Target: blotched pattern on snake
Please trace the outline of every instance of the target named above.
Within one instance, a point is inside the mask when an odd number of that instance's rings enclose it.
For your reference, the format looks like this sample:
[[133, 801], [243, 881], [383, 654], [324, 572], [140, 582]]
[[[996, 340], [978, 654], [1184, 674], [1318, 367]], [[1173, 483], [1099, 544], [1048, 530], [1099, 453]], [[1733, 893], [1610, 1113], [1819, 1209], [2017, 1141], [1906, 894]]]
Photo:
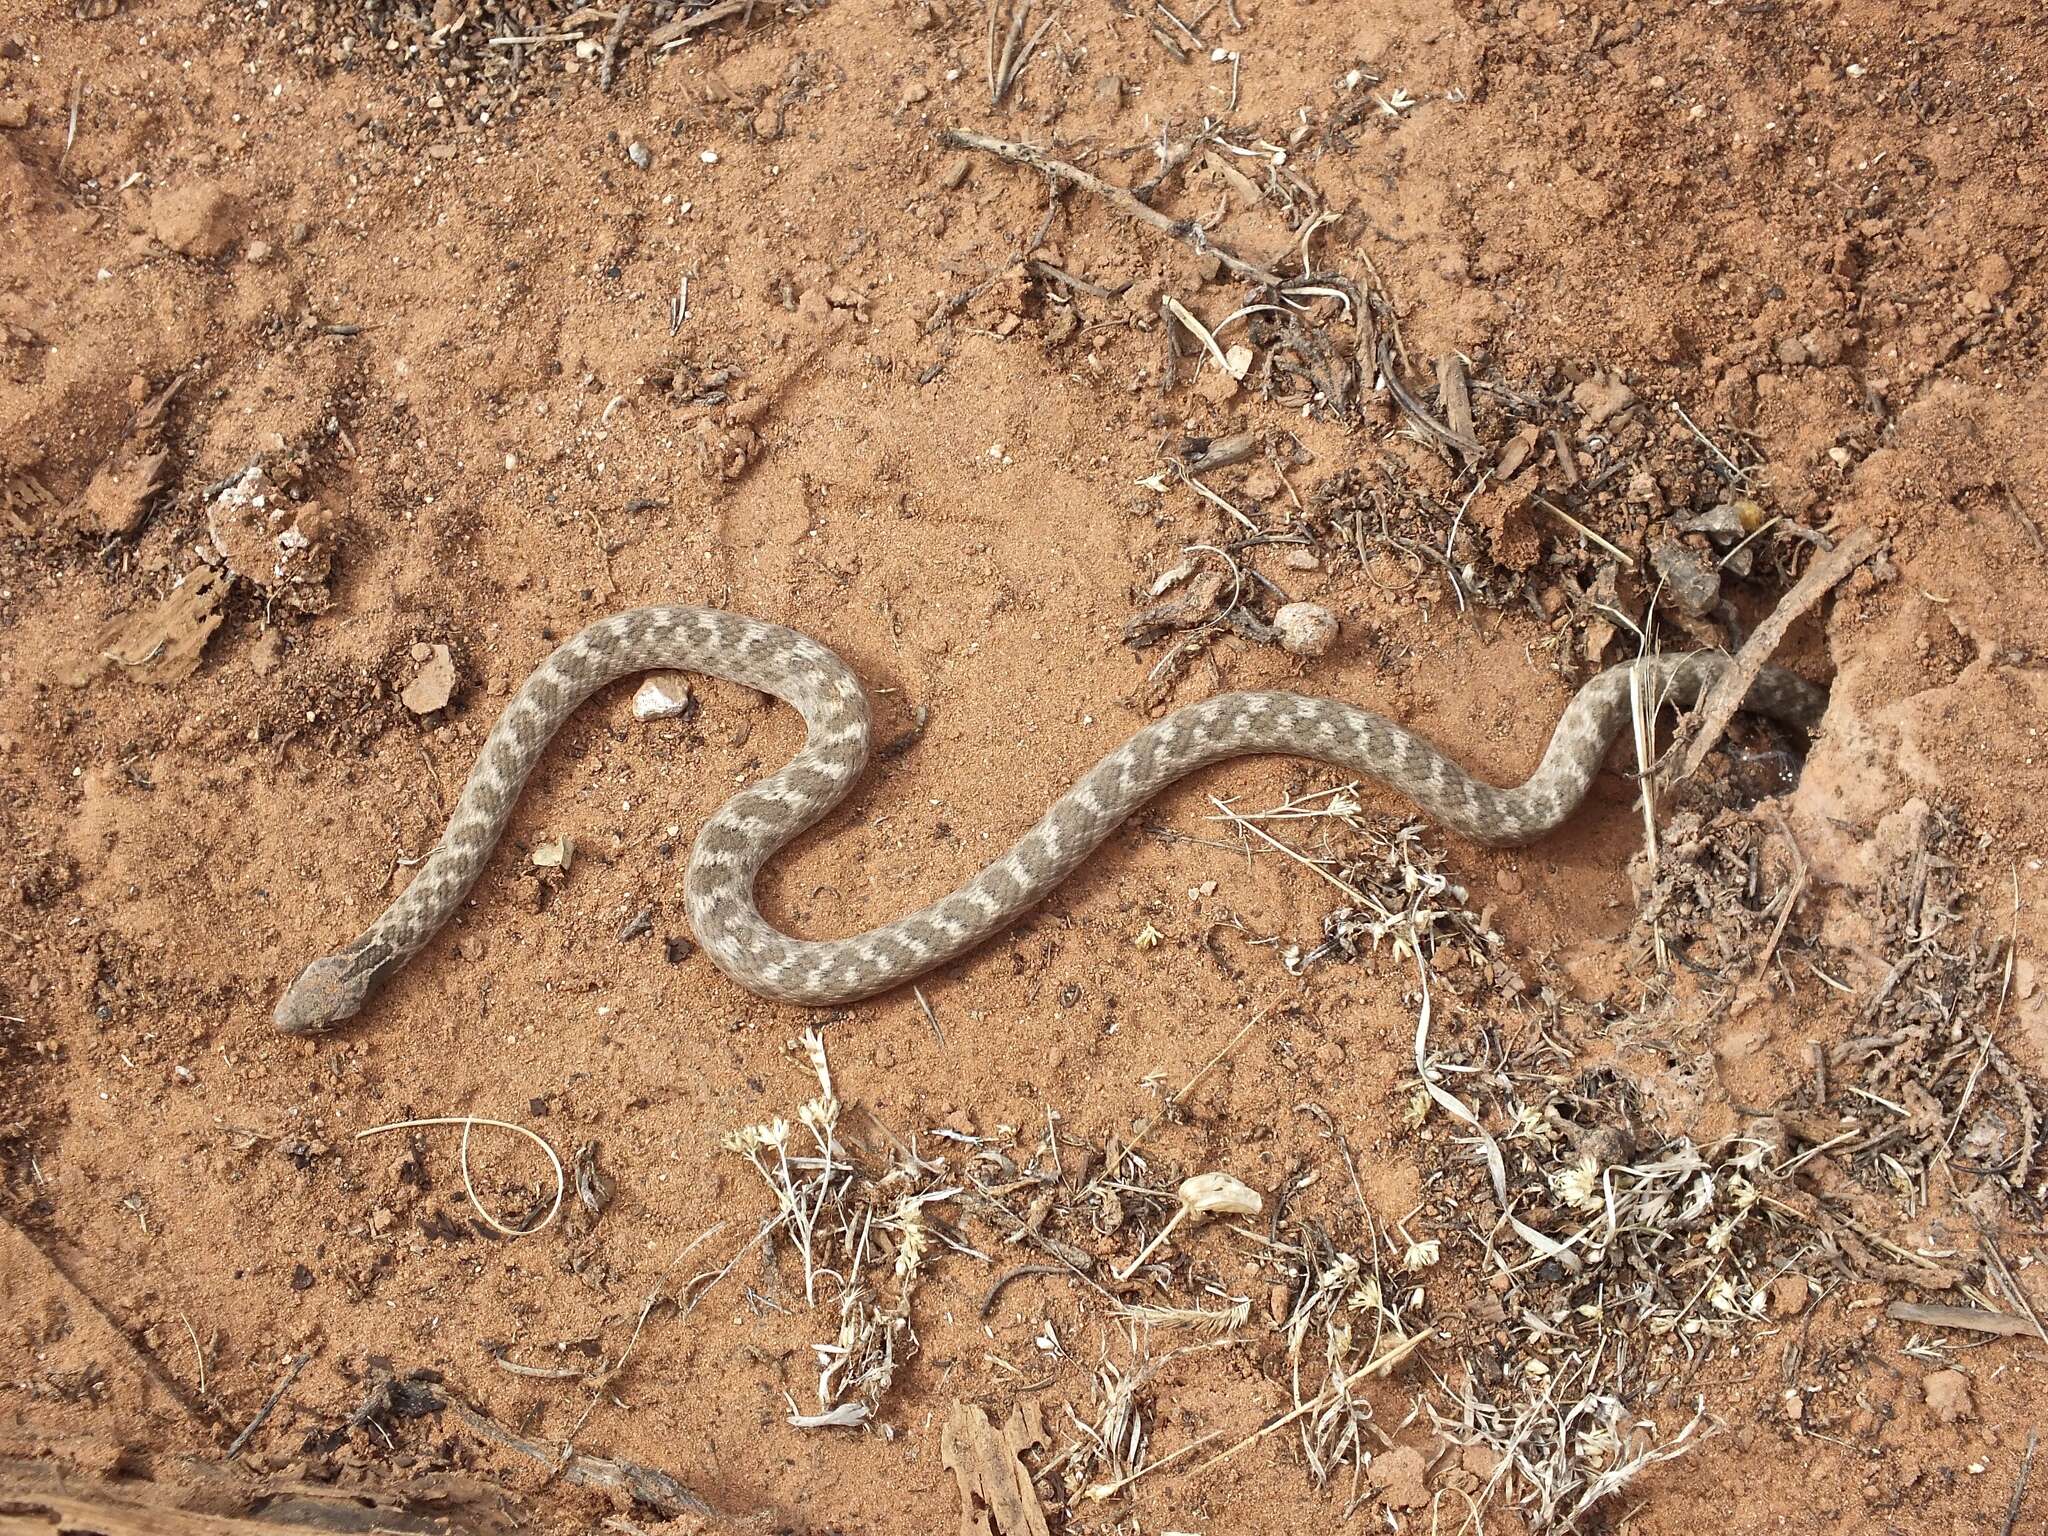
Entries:
[[[868, 759], [870, 716], [864, 689], [843, 661], [814, 639], [779, 625], [709, 608], [659, 605], [602, 618], [559, 647], [526, 679], [490, 733], [441, 839], [406, 890], [352, 944], [307, 966], [276, 1008], [275, 1022], [289, 1033], [318, 1033], [350, 1017], [450, 919], [486, 863], [537, 760], [566, 718], [604, 685], [640, 670], [677, 667], [724, 678], [782, 699], [801, 712], [807, 743], [790, 764], [735, 795], [702, 827], [686, 870], [685, 899], [695, 937], [716, 964], [744, 987], [766, 997], [813, 1005], [840, 1004], [885, 991], [975, 948], [1049, 893], [1121, 823], [1166, 786], [1205, 766], [1250, 753], [1299, 755], [1380, 781], [1469, 839], [1499, 845], [1525, 843], [1555, 828], [1577, 808], [1630, 711], [1631, 668], [1649, 700], [1689, 705], [1732, 663], [1716, 653], [1652, 656], [1598, 674], [1569, 702], [1536, 771], [1521, 785], [1505, 790], [1474, 779], [1432, 744], [1377, 714], [1347, 703], [1280, 692], [1233, 692], [1192, 704], [1142, 728], [1097, 762], [1011, 849], [933, 905], [850, 938], [805, 941], [777, 931], [759, 912], [754, 895], [755, 876], [777, 851], [829, 812], [849, 791]], [[1744, 707], [1810, 730], [1825, 703], [1822, 692], [1786, 671], [1766, 669], [1751, 686]]]

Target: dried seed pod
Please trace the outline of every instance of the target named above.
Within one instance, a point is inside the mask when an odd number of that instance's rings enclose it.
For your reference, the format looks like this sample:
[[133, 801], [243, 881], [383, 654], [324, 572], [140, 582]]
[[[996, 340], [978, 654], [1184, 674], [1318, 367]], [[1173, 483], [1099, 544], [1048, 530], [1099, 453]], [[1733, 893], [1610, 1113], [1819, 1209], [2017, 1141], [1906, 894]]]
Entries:
[[1179, 1199], [1188, 1213], [1199, 1215], [1215, 1214], [1258, 1215], [1263, 1209], [1262, 1197], [1243, 1182], [1226, 1173], [1213, 1172], [1189, 1176], [1178, 1187]]
[[1262, 1197], [1243, 1182], [1228, 1174], [1212, 1172], [1192, 1176], [1182, 1181], [1177, 1190], [1180, 1207], [1166, 1224], [1128, 1265], [1115, 1276], [1120, 1280], [1129, 1278], [1166, 1240], [1179, 1224], [1190, 1216], [1207, 1216], [1215, 1214], [1258, 1215], [1263, 1209]]

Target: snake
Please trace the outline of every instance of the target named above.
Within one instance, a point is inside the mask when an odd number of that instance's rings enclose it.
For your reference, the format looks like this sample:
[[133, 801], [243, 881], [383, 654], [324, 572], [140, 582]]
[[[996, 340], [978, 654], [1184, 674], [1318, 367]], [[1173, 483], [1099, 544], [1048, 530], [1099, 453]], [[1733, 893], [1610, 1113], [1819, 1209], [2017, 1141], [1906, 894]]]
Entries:
[[[707, 607], [661, 604], [602, 617], [560, 645], [521, 683], [489, 733], [439, 840], [406, 887], [353, 942], [306, 965], [275, 1008], [275, 1024], [292, 1035], [318, 1034], [350, 1018], [451, 919], [485, 867], [537, 762], [566, 720], [599, 689], [639, 671], [677, 669], [724, 679], [786, 702], [804, 719], [806, 743], [787, 765], [738, 791], [701, 826], [683, 878], [686, 913], [697, 943], [724, 974], [760, 997], [820, 1008], [854, 1002], [892, 989], [975, 949], [1049, 894], [1125, 821], [1169, 785], [1212, 764], [1252, 754], [1284, 754], [1317, 761], [1389, 787], [1461, 836], [1489, 846], [1525, 845], [1558, 827], [1578, 808], [1633, 707], [1633, 696], [1689, 707], [1736, 663], [1716, 651], [1649, 654], [1595, 673], [1568, 702], [1532, 775], [1507, 789], [1473, 777], [1430, 741], [1381, 715], [1341, 700], [1275, 691], [1224, 692], [1181, 707], [1137, 729], [1081, 776], [1009, 850], [932, 905], [848, 938], [802, 939], [780, 931], [761, 914], [753, 890], [760, 871], [783, 847], [825, 817], [852, 789], [868, 761], [872, 713], [859, 678], [835, 653], [805, 633], [760, 619]], [[1787, 670], [1765, 666], [1747, 686], [1742, 707], [1811, 733], [1824, 709], [1826, 693]]]

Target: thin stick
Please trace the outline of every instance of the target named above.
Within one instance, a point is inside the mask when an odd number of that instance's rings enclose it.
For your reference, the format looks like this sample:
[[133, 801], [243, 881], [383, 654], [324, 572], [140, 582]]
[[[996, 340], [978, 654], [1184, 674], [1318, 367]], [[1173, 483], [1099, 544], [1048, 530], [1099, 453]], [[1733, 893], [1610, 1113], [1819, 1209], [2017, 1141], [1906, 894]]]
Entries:
[[2035, 1326], [2028, 1319], [2012, 1314], [1971, 1307], [1895, 1302], [1886, 1307], [1886, 1316], [1894, 1320], [1919, 1325], [1960, 1329], [2000, 1337], [2035, 1337]]
[[947, 1042], [942, 1028], [931, 1005], [919, 986], [913, 984], [913, 994], [918, 1002], [938, 1043], [943, 1051], [947, 1046]]
[[1866, 526], [1850, 532], [1838, 546], [1815, 559], [1786, 595], [1755, 629], [1734, 658], [1734, 663], [1709, 687], [1699, 706], [1700, 730], [1684, 752], [1676, 779], [1690, 778], [1721, 736], [1769, 657], [1777, 651], [1792, 623], [1882, 546], [1882, 537]]
[[1402, 1361], [1432, 1335], [1427, 1329], [1398, 1342], [1337, 1384], [1328, 1384], [1314, 1396], [1194, 1469], [1192, 1475], [1199, 1475], [1306, 1414], [1326, 1406], [1372, 1375], [1383, 1373]]
[[1650, 712], [1642, 691], [1642, 673], [1640, 667], [1630, 667], [1629, 680], [1633, 741], [1637, 762], [1639, 794], [1645, 824], [1646, 848], [1650, 867], [1654, 871], [1658, 861], [1658, 844], [1655, 812], [1654, 771], [1650, 750]]
[[1145, 224], [1189, 245], [1200, 254], [1213, 255], [1222, 265], [1240, 277], [1267, 287], [1280, 288], [1284, 281], [1278, 273], [1241, 258], [1209, 240], [1195, 220], [1173, 218], [1145, 204], [1130, 189], [1112, 184], [1073, 164], [1052, 157], [1033, 145], [1003, 140], [965, 130], [951, 129], [940, 132], [939, 141], [957, 148], [977, 150], [1026, 166], [1100, 196], [1125, 217]]
[[1747, 485], [1748, 474], [1741, 469], [1700, 429], [1677, 401], [1673, 400], [1670, 406], [1692, 433], [1726, 468], [1735, 483]]
[[204, 1397], [207, 1390], [207, 1372], [205, 1354], [201, 1346], [194, 1328], [188, 1317], [181, 1312], [180, 1317], [194, 1350], [198, 1376], [197, 1390], [200, 1396]]
[[2030, 1431], [2021, 1466], [2003, 1524], [2001, 1536], [2011, 1536], [2015, 1529], [2023, 1506], [2030, 1473], [2038, 1442], [2038, 1431]]
[[75, 141], [82, 98], [83, 78], [82, 71], [77, 71], [74, 76], [66, 135], [56, 168], [57, 174], [62, 175]]
[[1019, 0], [1012, 12], [1011, 21], [1001, 54], [991, 79], [991, 106], [1001, 106], [1012, 82], [1018, 44], [1034, 0]]
[[[1241, 1041], [1250, 1030], [1263, 1021], [1266, 1016], [1263, 1011], [1256, 1014], [1184, 1084], [1166, 1101], [1169, 1108], [1177, 1106]], [[1119, 1172], [1123, 1163], [1143, 1142], [1159, 1122], [1147, 1117], [1128, 1141], [1119, 1143], [1114, 1157], [1105, 1161], [1104, 1169], [1089, 1183], [1087, 1193], [1092, 1193]]]
[[1316, 873], [1353, 900], [1361, 908], [1372, 908], [1377, 906], [1354, 886], [1331, 873], [1320, 864], [1274, 838], [1256, 825], [1235, 813], [1218, 798], [1211, 796], [1211, 801], [1226, 819], [1251, 832], [1283, 855]]
[[233, 1441], [225, 1454], [225, 1461], [234, 1460], [254, 1433], [267, 1421], [311, 1357], [310, 1353], [302, 1353], [291, 1361], [284, 1377], [273, 1390], [250, 1423]]
[[1145, 1465], [1112, 1483], [1089, 1486], [1084, 1492], [1085, 1497], [1097, 1500], [1108, 1499], [1142, 1478], [1173, 1464], [1221, 1435], [1221, 1429], [1204, 1435], [1169, 1454]]
[[656, 1468], [569, 1451], [559, 1454], [516, 1436], [441, 1386], [430, 1387], [433, 1396], [483, 1438], [534, 1460], [570, 1482], [608, 1492], [626, 1494], [671, 1518], [687, 1515], [708, 1516], [714, 1513], [706, 1502], [671, 1475]]
[[608, 32], [601, 61], [599, 76], [600, 89], [608, 91], [613, 83], [617, 46], [639, 0], [624, 0]]
[[1572, 528], [1621, 564], [1625, 569], [1633, 570], [1637, 567], [1634, 559], [1617, 546], [1541, 495], [1533, 495], [1531, 500]]

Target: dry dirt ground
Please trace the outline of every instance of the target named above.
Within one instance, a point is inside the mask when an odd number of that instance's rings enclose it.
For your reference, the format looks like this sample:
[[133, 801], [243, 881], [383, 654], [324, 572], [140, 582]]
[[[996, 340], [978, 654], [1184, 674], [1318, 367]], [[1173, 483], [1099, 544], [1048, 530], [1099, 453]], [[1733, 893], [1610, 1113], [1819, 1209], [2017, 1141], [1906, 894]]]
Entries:
[[[948, 0], [582, 9], [374, 0], [12, 0], [0, 30], [0, 1447], [25, 1529], [57, 1528], [50, 1489], [318, 1525], [322, 1486], [417, 1529], [1281, 1532], [1299, 1528], [1930, 1533], [2048, 1528], [2042, 1373], [2048, 660], [2044, 22], [2030, 4], [1788, 0], [1741, 4], [1049, 0], [994, 15]], [[823, 1016], [749, 997], [693, 948], [678, 891], [694, 826], [799, 743], [787, 709], [700, 679], [688, 714], [641, 722], [621, 684], [566, 727], [455, 926], [344, 1032], [297, 1041], [269, 1022], [281, 986], [379, 911], [434, 840], [494, 714], [553, 639], [625, 605], [713, 603], [806, 628], [867, 679], [885, 749], [846, 804], [763, 879], [765, 909], [799, 933], [849, 933], [950, 888], [1147, 715], [1227, 687], [1288, 686], [1380, 707], [1497, 779], [1526, 773], [1575, 685], [1642, 646], [1735, 646], [1816, 566], [1776, 658], [1833, 689], [1811, 744], [1741, 722], [1645, 824], [1626, 742], [1579, 818], [1522, 852], [1404, 832], [1402, 804], [1307, 764], [1255, 760], [1176, 787], [1013, 932], [909, 989]], [[571, 1164], [561, 1213], [548, 1162], [510, 1133], [373, 1126], [471, 1114], [523, 1125]], [[1319, 604], [1340, 626], [1320, 656], [1273, 643], [1284, 602]], [[959, 129], [1034, 147], [1099, 178], [1088, 186], [944, 137]], [[1156, 1243], [1188, 1174], [1250, 1187]], [[820, 1026], [830, 1094], [800, 1038]]]

